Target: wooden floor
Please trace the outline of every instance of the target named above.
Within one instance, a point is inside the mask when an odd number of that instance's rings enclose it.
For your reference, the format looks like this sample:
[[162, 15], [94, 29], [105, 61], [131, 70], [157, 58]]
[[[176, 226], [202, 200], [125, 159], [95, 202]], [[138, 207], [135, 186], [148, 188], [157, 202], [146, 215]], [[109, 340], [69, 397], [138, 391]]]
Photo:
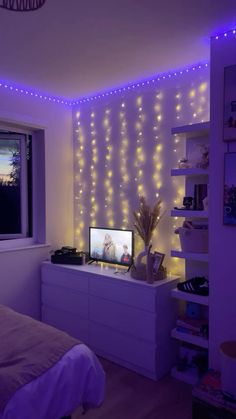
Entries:
[[106, 373], [106, 396], [103, 405], [99, 408], [90, 410], [83, 416], [80, 408], [72, 415], [72, 419], [191, 419], [191, 386], [167, 376], [157, 382], [144, 377], [101, 358], [100, 359]]

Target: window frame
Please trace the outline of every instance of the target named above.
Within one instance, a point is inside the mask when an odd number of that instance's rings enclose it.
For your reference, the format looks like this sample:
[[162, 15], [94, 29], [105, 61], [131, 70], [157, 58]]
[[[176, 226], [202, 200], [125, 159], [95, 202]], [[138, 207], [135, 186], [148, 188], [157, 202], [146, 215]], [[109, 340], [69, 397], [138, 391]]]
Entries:
[[20, 140], [20, 194], [21, 200], [20, 198], [21, 216], [21, 232], [12, 234], [6, 233], [0, 233], [0, 241], [5, 240], [17, 239], [22, 238], [29, 238], [28, 231], [28, 182], [29, 180], [27, 174], [27, 165], [26, 150], [27, 152], [26, 146], [27, 138], [30, 134], [17, 133], [12, 131], [12, 133], [7, 132], [5, 133], [0, 127], [0, 139], [9, 140]]
[[[0, 123], [0, 130], [20, 133], [26, 136], [31, 136], [32, 157], [31, 160], [31, 184], [32, 188], [31, 197], [31, 206], [32, 210], [31, 221], [31, 235], [28, 237], [19, 236], [15, 238], [0, 239], [0, 252], [9, 249], [19, 249], [34, 245], [46, 244], [46, 217], [45, 166], [45, 126], [41, 126], [37, 123], [36, 127], [30, 125], [32, 124], [27, 124], [14, 121], [5, 121], [1, 118]], [[26, 209], [28, 212], [28, 204], [26, 204]], [[27, 171], [27, 165], [26, 168], [26, 173]]]

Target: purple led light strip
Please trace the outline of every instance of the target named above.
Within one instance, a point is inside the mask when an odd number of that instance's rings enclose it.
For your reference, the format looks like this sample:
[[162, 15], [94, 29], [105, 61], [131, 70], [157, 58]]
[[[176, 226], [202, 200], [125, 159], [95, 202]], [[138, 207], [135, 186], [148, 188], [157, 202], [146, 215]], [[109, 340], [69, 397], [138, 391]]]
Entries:
[[24, 94], [29, 96], [38, 98], [46, 101], [70, 106], [85, 103], [106, 97], [108, 96], [117, 94], [132, 90], [136, 88], [145, 87], [149, 85], [152, 85], [162, 80], [168, 79], [183, 75], [192, 71], [203, 69], [209, 66], [208, 62], [203, 62], [205, 63], [200, 63], [178, 70], [170, 72], [164, 73], [159, 74], [149, 79], [147, 79], [137, 82], [121, 87], [95, 95], [74, 100], [63, 99], [58, 97], [50, 96], [37, 92], [30, 91], [30, 90], [18, 87], [5, 82], [0, 82], [0, 88], [4, 88], [16, 93], [20, 94]]
[[200, 63], [175, 71], [164, 73], [159, 74], [149, 79], [130, 84], [123, 87], [117, 88], [113, 90], [107, 91], [93, 96], [82, 98], [72, 101], [72, 105], [76, 105], [104, 98], [105, 97], [129, 91], [131, 91], [136, 88], [144, 87], [152, 85], [162, 80], [167, 80], [174, 77], [178, 76], [183, 75], [192, 71], [203, 69], [209, 66], [209, 62], [203, 62], [205, 63]]
[[27, 89], [12, 85], [12, 84], [1, 81], [0, 82], [0, 88], [6, 89], [19, 94], [22, 94], [41, 99], [42, 100], [55, 103], [67, 105], [71, 106], [72, 104], [72, 102], [70, 100], [64, 99], [58, 97], [50, 96], [37, 92], [29, 91], [31, 90]]
[[[131, 91], [136, 88], [145, 87], [149, 85], [153, 85], [159, 81], [172, 78], [183, 75], [192, 71], [203, 69], [209, 66], [209, 62], [203, 62], [205, 63], [200, 63], [175, 71], [164, 73], [159, 74], [151, 78], [147, 79], [137, 82], [128, 84], [128, 85], [100, 93], [96, 95], [79, 98], [75, 100], [66, 99], [58, 97], [45, 95], [41, 93], [31, 91], [27, 89], [12, 85], [3, 81], [0, 81], [0, 88], [4, 88], [16, 93], [20, 94], [24, 94], [29, 96], [34, 97], [50, 102], [71, 106], [89, 102], [109, 96], [129, 91]], [[236, 28], [210, 37], [216, 40], [221, 39], [225, 39], [236, 36]]]
[[235, 36], [236, 34], [236, 29], [231, 29], [233, 30], [226, 31], [223, 33], [217, 34], [212, 36], [211, 38], [218, 40], [219, 39], [224, 39], [222, 38], [226, 39], [231, 36]]

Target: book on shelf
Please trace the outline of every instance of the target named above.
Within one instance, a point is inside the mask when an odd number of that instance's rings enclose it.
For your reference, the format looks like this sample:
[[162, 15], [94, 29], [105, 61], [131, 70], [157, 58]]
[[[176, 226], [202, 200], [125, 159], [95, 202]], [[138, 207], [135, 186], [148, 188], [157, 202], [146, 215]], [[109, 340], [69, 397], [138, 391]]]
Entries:
[[204, 337], [208, 337], [208, 324], [206, 320], [204, 319], [194, 319], [185, 317], [181, 317], [177, 319], [176, 324], [176, 330], [180, 332], [187, 333]]
[[207, 325], [208, 323], [206, 319], [199, 319], [189, 318], [185, 316], [181, 317], [178, 317], [177, 320], [176, 324], [179, 326], [182, 326], [197, 332], [200, 332], [202, 328], [203, 327]]
[[181, 333], [186, 333], [192, 335], [199, 335], [199, 332], [196, 332], [184, 327], [180, 326], [177, 325], [176, 327], [176, 331], [180, 332]]

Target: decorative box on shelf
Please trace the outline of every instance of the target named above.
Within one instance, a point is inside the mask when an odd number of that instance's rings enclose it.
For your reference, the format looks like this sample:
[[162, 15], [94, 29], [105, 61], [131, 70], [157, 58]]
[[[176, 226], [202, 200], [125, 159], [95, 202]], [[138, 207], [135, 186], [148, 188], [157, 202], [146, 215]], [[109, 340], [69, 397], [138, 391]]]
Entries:
[[180, 242], [182, 251], [184, 252], [199, 253], [207, 253], [208, 251], [208, 230], [198, 229], [188, 229], [182, 227], [178, 229], [179, 233]]

